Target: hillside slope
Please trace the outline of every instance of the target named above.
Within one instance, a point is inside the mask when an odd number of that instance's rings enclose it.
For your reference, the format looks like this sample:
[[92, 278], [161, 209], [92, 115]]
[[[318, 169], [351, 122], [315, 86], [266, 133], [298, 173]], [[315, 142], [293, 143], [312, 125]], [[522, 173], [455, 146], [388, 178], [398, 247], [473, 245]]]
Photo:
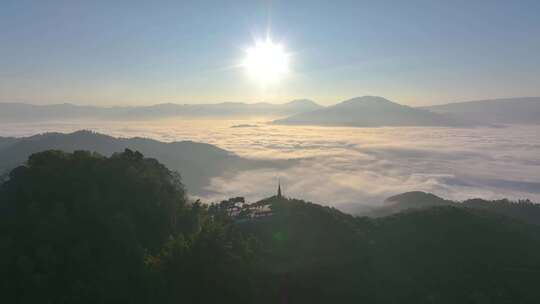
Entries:
[[274, 166], [287, 166], [289, 161], [271, 161], [253, 160], [242, 158], [230, 152], [209, 144], [186, 141], [166, 143], [144, 138], [117, 138], [88, 131], [79, 131], [69, 134], [49, 133], [23, 138], [0, 138], [0, 173], [21, 164], [33, 153], [54, 149], [69, 152], [77, 150], [86, 150], [96, 152], [105, 155], [110, 155], [116, 152], [121, 152], [127, 148], [138, 151], [150, 157], [156, 158], [172, 169], [182, 172], [184, 182], [190, 190], [190, 194], [201, 194], [209, 190], [205, 189], [209, 182], [210, 178], [225, 174], [249, 169]]
[[285, 290], [290, 301], [296, 303], [325, 303], [338, 299], [342, 303], [455, 303], [474, 302], [481, 299], [490, 303], [503, 303], [510, 300], [526, 303], [533, 303], [540, 298], [540, 293], [534, 291], [535, 278], [540, 270], [540, 258], [536, 256], [535, 250], [540, 249], [540, 227], [530, 225], [481, 210], [450, 207], [440, 207], [416, 210], [378, 219], [359, 218], [344, 214], [334, 209], [293, 199], [281, 199], [274, 197], [266, 200], [272, 204], [275, 216], [263, 220], [240, 223], [242, 231], [255, 234], [261, 242], [264, 273], [268, 273], [264, 297], [268, 298]]

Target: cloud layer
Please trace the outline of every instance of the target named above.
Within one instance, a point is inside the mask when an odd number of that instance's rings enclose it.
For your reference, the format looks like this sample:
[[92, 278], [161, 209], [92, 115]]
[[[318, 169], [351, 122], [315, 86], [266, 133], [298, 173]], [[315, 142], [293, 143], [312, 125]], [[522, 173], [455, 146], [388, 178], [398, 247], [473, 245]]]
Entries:
[[[271, 159], [300, 159], [292, 167], [246, 171], [234, 175], [218, 176], [212, 179], [210, 187], [214, 194], [203, 199], [208, 200], [218, 200], [225, 197], [242, 195], [254, 200], [273, 194], [276, 188], [277, 178], [281, 179], [285, 194], [354, 212], [379, 204], [388, 196], [411, 190], [429, 191], [450, 199], [464, 199], [472, 197], [493, 198], [529, 198], [540, 203], [540, 126], [514, 126], [502, 128], [336, 128], [268, 125], [262, 120], [174, 120], [131, 123], [127, 122], [93, 123], [54, 123], [30, 125], [0, 125], [1, 135], [29, 135], [45, 131], [71, 131], [83, 128], [118, 136], [144, 136], [166, 141], [181, 140], [192, 140], [211, 143], [235, 152], [244, 157]], [[230, 128], [242, 124], [256, 127]]]

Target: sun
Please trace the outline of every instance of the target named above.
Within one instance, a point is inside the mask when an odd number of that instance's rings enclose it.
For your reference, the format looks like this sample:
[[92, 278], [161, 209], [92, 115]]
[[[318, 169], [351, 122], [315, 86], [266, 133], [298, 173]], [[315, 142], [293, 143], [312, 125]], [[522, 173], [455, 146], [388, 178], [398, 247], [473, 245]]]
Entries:
[[266, 40], [258, 41], [251, 47], [246, 50], [246, 55], [242, 63], [242, 67], [244, 67], [249, 75], [255, 80], [264, 85], [275, 83], [281, 80], [289, 72], [289, 56], [282, 44], [274, 43], [269, 37]]

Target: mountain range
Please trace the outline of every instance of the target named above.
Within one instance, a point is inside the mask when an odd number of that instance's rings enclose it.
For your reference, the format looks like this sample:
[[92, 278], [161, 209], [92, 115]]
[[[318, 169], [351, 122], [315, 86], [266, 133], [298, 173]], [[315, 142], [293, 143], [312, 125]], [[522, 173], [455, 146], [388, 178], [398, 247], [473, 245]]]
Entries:
[[250, 103], [229, 102], [213, 104], [180, 104], [168, 103], [146, 106], [103, 107], [93, 106], [83, 106], [71, 104], [36, 105], [23, 103], [0, 103], [0, 121], [11, 122], [41, 121], [71, 119], [102, 119], [121, 120], [152, 119], [174, 117], [234, 117], [257, 116], [286, 116], [314, 110], [322, 107], [311, 100], [301, 99], [282, 104], [262, 103]]
[[95, 119], [110, 120], [139, 120], [177, 117], [194, 118], [210, 117], [217, 118], [264, 117], [281, 117], [271, 123], [281, 125], [309, 125], [332, 126], [372, 127], [395, 126], [425, 126], [448, 127], [496, 126], [507, 124], [540, 124], [540, 97], [513, 98], [460, 102], [424, 107], [412, 107], [400, 104], [378, 96], [364, 96], [354, 98], [326, 107], [306, 99], [301, 99], [282, 104], [262, 103], [247, 103], [229, 102], [213, 104], [179, 104], [167, 103], [148, 106], [113, 107], [82, 106], [70, 104], [36, 105], [21, 103], [0, 103], [0, 122], [28, 122]]
[[425, 107], [411, 107], [399, 104], [377, 96], [363, 96], [344, 101], [335, 105], [308, 112], [300, 113], [286, 118], [275, 120], [274, 124], [297, 125], [348, 126], [363, 127], [404, 126], [437, 126], [460, 127], [483, 126], [494, 126], [504, 124], [540, 124], [540, 97], [520, 98], [514, 98], [474, 101], [454, 103]]
[[458, 118], [452, 117], [442, 114], [435, 113], [425, 109], [415, 108], [395, 103], [381, 97], [373, 96], [364, 96], [347, 100], [332, 106], [294, 115], [283, 119], [275, 120], [274, 124], [298, 125], [348, 126], [365, 127], [394, 126], [464, 126], [469, 124]]

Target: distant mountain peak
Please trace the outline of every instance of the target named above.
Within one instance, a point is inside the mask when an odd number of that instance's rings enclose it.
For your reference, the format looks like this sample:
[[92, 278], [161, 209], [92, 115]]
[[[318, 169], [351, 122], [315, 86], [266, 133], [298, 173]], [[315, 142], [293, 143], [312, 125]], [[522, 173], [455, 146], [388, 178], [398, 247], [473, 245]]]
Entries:
[[312, 105], [319, 106], [317, 103], [309, 99], [297, 99], [290, 101], [284, 104], [291, 105]]
[[334, 105], [339, 107], [342, 106], [390, 106], [388, 105], [397, 106], [403, 106], [399, 104], [391, 101], [385, 98], [377, 96], [360, 96], [362, 97], [357, 97], [346, 100]]
[[362, 96], [351, 98], [342, 102], [342, 103], [357, 102], [376, 102], [395, 103], [383, 97], [378, 96], [366, 95], [364, 96]]
[[350, 99], [329, 107], [321, 108], [308, 112], [298, 114], [274, 121], [277, 124], [310, 125], [343, 126], [373, 127], [386, 126], [459, 126], [461, 122], [445, 116], [421, 109], [417, 109], [396, 103], [382, 97], [374, 96], [363, 96]]
[[390, 197], [385, 200], [385, 203], [395, 203], [412, 201], [425, 200], [430, 200], [438, 202], [439, 201], [443, 201], [443, 199], [431, 193], [420, 191], [409, 191], [411, 192], [407, 192], [395, 195]]

